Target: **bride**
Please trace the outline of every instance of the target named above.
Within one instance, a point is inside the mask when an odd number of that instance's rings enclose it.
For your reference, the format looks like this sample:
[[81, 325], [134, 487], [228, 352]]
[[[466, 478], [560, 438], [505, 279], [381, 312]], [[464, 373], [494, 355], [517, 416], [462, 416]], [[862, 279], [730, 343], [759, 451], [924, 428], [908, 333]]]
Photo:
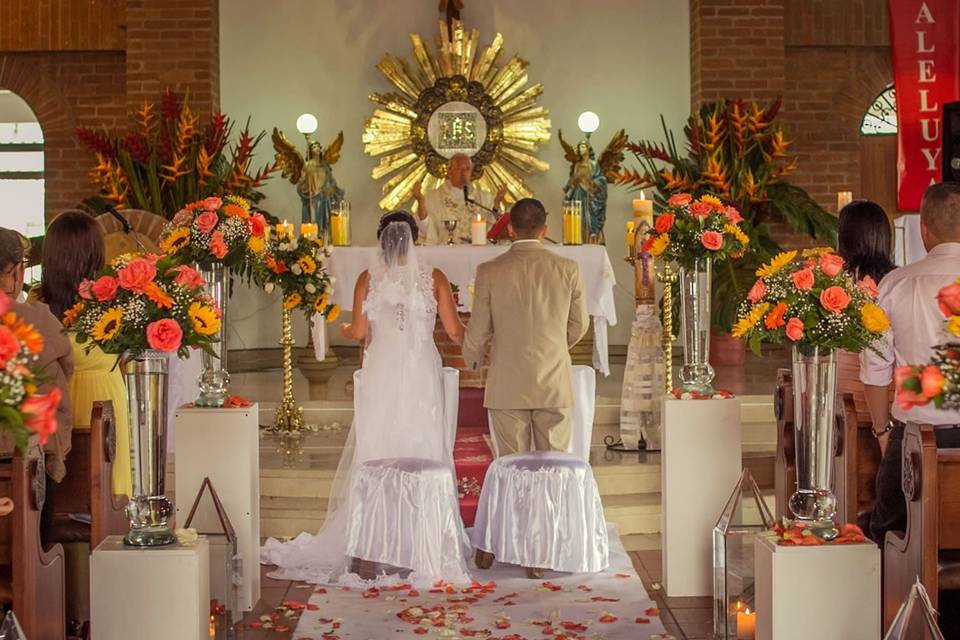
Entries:
[[[412, 215], [401, 210], [382, 216], [377, 234], [381, 246], [376, 264], [359, 276], [354, 290], [353, 323], [340, 326], [342, 336], [366, 344], [352, 426], [334, 479], [324, 524], [316, 535], [304, 533], [284, 544], [271, 537], [261, 550], [261, 563], [278, 565], [271, 577], [319, 583], [361, 584], [369, 571], [359, 575], [347, 549], [358, 515], [352, 510], [351, 489], [357, 466], [368, 461], [399, 458], [414, 459], [405, 462], [439, 462], [449, 467], [452, 491], [443, 495], [454, 504], [437, 509], [444, 496], [424, 495], [423, 504], [411, 504], [418, 540], [402, 540], [395, 526], [361, 533], [365, 539], [375, 535], [377, 548], [410, 550], [426, 540], [443, 541], [441, 559], [413, 569], [409, 580], [426, 581], [470, 582], [465, 561], [471, 550], [457, 507], [452, 453], [445, 430], [441, 359], [432, 337], [437, 314], [450, 338], [460, 345], [464, 331], [458, 317], [449, 281], [442, 272], [419, 264], [414, 245], [419, 230]], [[397, 582], [397, 577], [381, 576], [376, 583]]]

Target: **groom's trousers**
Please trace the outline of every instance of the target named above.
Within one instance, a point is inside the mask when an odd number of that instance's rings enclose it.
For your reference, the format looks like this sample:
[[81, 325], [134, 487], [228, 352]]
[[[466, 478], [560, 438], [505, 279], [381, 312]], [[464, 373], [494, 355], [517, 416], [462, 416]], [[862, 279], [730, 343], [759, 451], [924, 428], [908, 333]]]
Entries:
[[498, 451], [501, 456], [533, 450], [543, 450], [566, 451], [570, 443], [570, 420], [571, 410], [567, 408], [551, 408], [526, 410], [488, 409], [493, 426]]

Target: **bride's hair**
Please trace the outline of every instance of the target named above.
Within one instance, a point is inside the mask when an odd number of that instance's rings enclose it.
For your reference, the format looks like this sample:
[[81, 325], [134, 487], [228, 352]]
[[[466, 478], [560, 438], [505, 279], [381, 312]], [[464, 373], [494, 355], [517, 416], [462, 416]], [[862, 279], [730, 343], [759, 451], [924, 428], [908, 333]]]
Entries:
[[393, 222], [399, 222], [406, 223], [410, 228], [413, 243], [417, 242], [419, 229], [416, 220], [412, 214], [403, 210], [397, 210], [381, 216], [377, 232], [377, 237], [379, 241], [385, 229]]

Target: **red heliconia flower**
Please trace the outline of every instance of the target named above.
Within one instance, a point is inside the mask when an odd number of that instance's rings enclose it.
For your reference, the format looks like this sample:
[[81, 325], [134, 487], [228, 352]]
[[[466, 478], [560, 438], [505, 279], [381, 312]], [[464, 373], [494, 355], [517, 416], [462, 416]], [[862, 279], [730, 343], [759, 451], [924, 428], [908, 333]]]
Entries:
[[161, 112], [164, 118], [168, 120], [175, 120], [179, 117], [182, 107], [179, 96], [168, 88], [165, 92], [161, 100]]
[[93, 151], [111, 159], [117, 158], [117, 145], [105, 133], [96, 131], [86, 127], [78, 127], [75, 131], [76, 136], [80, 142]]
[[150, 151], [148, 142], [142, 134], [138, 133], [129, 133], [124, 140], [124, 146], [134, 160], [143, 164], [148, 164], [150, 159]]
[[761, 118], [761, 122], [768, 123], [774, 119], [782, 106], [784, 96], [780, 95], [774, 101], [766, 110]]
[[217, 112], [213, 116], [207, 128], [204, 143], [208, 155], [213, 156], [221, 152], [225, 144], [230, 122], [228, 117], [221, 112]]

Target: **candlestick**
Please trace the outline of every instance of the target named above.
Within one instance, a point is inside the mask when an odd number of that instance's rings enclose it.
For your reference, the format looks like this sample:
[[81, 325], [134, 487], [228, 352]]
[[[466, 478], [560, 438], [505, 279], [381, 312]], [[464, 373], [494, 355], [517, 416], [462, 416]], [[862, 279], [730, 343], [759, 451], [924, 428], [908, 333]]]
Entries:
[[745, 611], [738, 611], [736, 615], [737, 619], [737, 640], [755, 640], [756, 626], [756, 612], [751, 612], [749, 608], [746, 608]]
[[841, 191], [837, 193], [837, 208], [838, 212], [845, 206], [853, 201], [853, 196], [852, 192], [848, 191]]
[[472, 245], [477, 246], [482, 246], [487, 244], [487, 221], [478, 213], [476, 217], [471, 224], [471, 231]]

